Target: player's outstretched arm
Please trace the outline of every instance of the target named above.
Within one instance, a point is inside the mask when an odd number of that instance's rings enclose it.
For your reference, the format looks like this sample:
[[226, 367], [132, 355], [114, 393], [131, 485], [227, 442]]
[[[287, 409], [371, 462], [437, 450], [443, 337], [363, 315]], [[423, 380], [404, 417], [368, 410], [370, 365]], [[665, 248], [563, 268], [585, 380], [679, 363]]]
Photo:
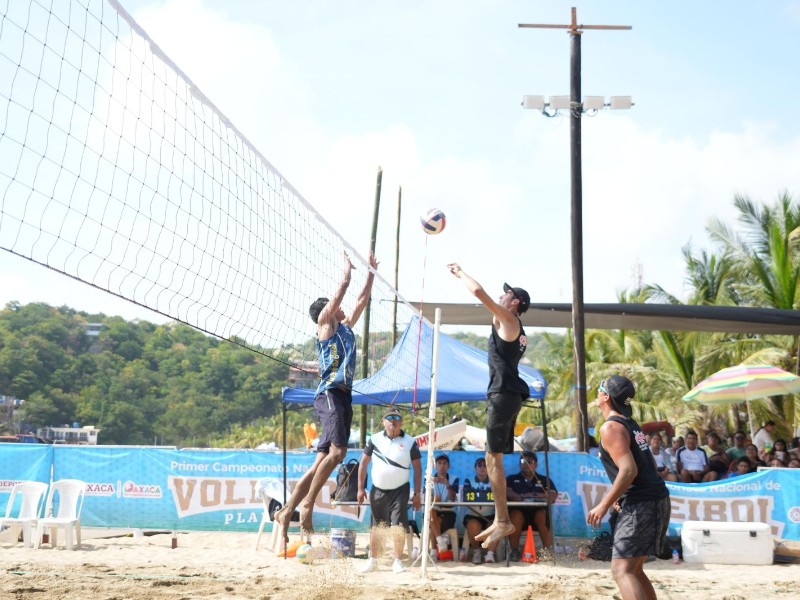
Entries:
[[512, 311], [495, 301], [474, 278], [470, 276], [461, 268], [459, 264], [454, 262], [447, 265], [448, 270], [457, 278], [461, 279], [468, 291], [478, 299], [489, 311], [493, 316], [496, 322], [496, 327], [501, 338], [507, 340], [513, 340], [519, 332], [519, 319]]
[[361, 315], [369, 302], [371, 295], [371, 291], [376, 271], [379, 263], [371, 251], [369, 256], [370, 266], [370, 270], [367, 276], [364, 287], [360, 293], [353, 311], [351, 315], [343, 320], [351, 328], [355, 326]]
[[318, 336], [320, 340], [330, 338], [338, 326], [336, 315], [340, 308], [350, 283], [353, 266], [352, 262], [348, 254], [344, 252], [345, 265], [342, 279], [336, 291], [320, 313], [318, 320]]

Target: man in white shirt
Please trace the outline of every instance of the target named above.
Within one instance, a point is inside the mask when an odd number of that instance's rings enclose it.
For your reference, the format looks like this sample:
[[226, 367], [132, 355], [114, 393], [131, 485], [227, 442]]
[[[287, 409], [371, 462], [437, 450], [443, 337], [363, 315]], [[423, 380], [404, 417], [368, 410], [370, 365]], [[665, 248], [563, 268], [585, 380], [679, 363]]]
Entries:
[[698, 447], [698, 437], [696, 432], [689, 430], [685, 435], [685, 442], [686, 446], [678, 451], [677, 456], [677, 467], [680, 479], [683, 483], [697, 483], [701, 482], [712, 481], [716, 479], [717, 474], [711, 471], [708, 462], [708, 458], [704, 450]]
[[774, 435], [776, 426], [774, 421], [767, 421], [764, 425], [754, 436], [752, 442], [758, 447], [759, 457], [763, 459], [763, 454], [767, 451], [771, 450], [775, 439]]
[[391, 527], [394, 540], [394, 573], [402, 573], [405, 569], [402, 558], [405, 536], [408, 529], [408, 505], [410, 494], [411, 466], [414, 471], [414, 487], [413, 506], [415, 511], [420, 509], [421, 484], [422, 480], [421, 454], [415, 438], [402, 431], [403, 417], [397, 409], [391, 409], [385, 413], [383, 421], [384, 432], [373, 434], [365, 447], [359, 468], [358, 499], [360, 505], [367, 497], [366, 487], [367, 473], [372, 457], [376, 459], [371, 469], [372, 483], [369, 495], [372, 518], [372, 525], [370, 541], [370, 556], [361, 571], [366, 573], [377, 569], [377, 556], [384, 543], [374, 528], [379, 525]]

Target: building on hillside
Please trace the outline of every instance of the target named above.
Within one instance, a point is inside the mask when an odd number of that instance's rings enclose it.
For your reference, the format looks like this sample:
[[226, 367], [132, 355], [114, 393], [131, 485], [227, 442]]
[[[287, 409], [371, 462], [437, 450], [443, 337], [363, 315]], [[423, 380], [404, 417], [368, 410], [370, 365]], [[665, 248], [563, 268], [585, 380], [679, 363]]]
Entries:
[[20, 399], [10, 396], [4, 395], [0, 395], [0, 407], [4, 407], [7, 411], [10, 407], [11, 408], [15, 409], [20, 407], [24, 401]]
[[89, 349], [88, 347], [88, 353], [93, 354], [99, 354], [102, 350], [99, 341], [99, 337], [104, 324], [100, 323], [87, 323], [86, 328], [86, 336], [92, 339]]
[[37, 430], [37, 437], [41, 438], [50, 443], [59, 444], [86, 445], [97, 445], [97, 437], [100, 430], [90, 425], [81, 427], [79, 426], [45, 427]]
[[296, 361], [290, 366], [288, 380], [290, 387], [297, 388], [316, 388], [319, 383], [319, 364], [314, 361]]
[[86, 328], [86, 335], [90, 337], [95, 337], [99, 336], [101, 331], [103, 327], [103, 323], [87, 323]]

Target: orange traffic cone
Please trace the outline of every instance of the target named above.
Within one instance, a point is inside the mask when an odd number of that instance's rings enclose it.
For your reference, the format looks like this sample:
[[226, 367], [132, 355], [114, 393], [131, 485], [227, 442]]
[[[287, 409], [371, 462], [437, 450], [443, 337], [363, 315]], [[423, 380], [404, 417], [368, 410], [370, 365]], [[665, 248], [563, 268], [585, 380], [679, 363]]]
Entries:
[[537, 556], [535, 542], [533, 534], [532, 526], [529, 525], [528, 529], [526, 542], [525, 547], [522, 558], [522, 562], [533, 563], [539, 563]]

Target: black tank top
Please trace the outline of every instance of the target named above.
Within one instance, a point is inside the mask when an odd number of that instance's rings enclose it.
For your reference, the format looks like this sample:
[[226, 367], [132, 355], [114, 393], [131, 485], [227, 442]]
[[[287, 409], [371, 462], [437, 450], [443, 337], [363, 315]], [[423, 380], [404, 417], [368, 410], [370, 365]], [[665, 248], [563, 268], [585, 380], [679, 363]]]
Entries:
[[488, 349], [488, 362], [490, 374], [490, 380], [487, 393], [506, 392], [520, 393], [525, 399], [531, 395], [528, 385], [519, 377], [518, 365], [527, 347], [527, 339], [520, 320], [519, 335], [511, 343], [501, 339], [493, 324]]
[[[614, 415], [607, 419], [624, 425], [628, 431], [630, 439], [630, 449], [635, 461], [638, 472], [631, 485], [621, 498], [627, 502], [633, 504], [641, 501], [662, 498], [668, 495], [668, 491], [663, 480], [656, 470], [655, 462], [640, 426], [632, 419], [627, 419]], [[614, 482], [620, 470], [600, 443], [599, 447], [600, 453], [599, 457], [612, 483]]]

